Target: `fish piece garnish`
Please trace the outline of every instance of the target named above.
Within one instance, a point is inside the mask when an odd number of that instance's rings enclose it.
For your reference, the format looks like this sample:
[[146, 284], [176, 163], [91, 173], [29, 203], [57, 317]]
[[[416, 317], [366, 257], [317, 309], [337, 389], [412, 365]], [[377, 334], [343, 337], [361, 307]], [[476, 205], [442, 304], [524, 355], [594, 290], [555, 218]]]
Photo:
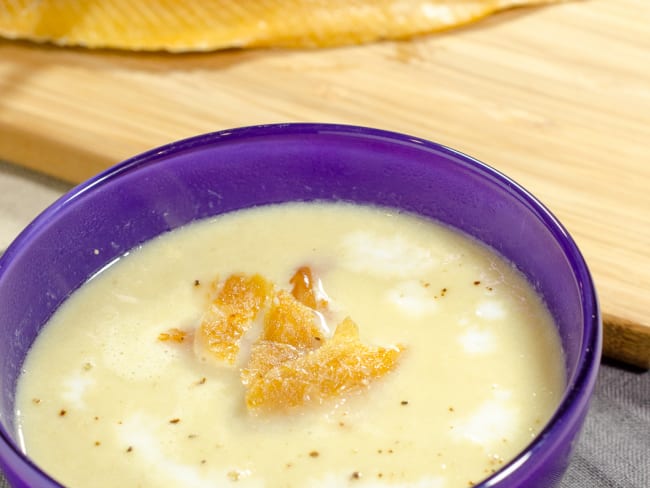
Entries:
[[318, 319], [314, 309], [301, 303], [291, 294], [281, 289], [274, 298], [264, 320], [264, 328], [261, 336], [261, 340], [287, 344], [291, 345], [300, 349], [311, 349], [319, 347], [322, 343], [324, 332], [318, 325]]
[[379, 379], [395, 369], [405, 349], [402, 345], [390, 347], [370, 346], [363, 344], [360, 340], [357, 326], [349, 317], [338, 325], [332, 338], [325, 341], [321, 347], [311, 350], [292, 350], [265, 343], [260, 343], [253, 347], [250, 362], [254, 366], [245, 377], [247, 407], [252, 410], [275, 411], [285, 411], [291, 408], [311, 404], [319, 405], [330, 399], [367, 388], [373, 380]]
[[[373, 381], [380, 379], [395, 369], [406, 348], [402, 345], [384, 347], [365, 344], [361, 342], [357, 325], [349, 318], [345, 318], [336, 328], [332, 337], [320, 321], [319, 312], [303, 302], [316, 297], [310, 291], [314, 282], [309, 267], [302, 267], [293, 277], [301, 283], [297, 296], [285, 290], [274, 291], [273, 283], [260, 275], [232, 274], [225, 281], [214, 284], [215, 295], [195, 332], [194, 346], [196, 354], [201, 358], [227, 365], [243, 364], [239, 375], [245, 390], [246, 407], [252, 412], [285, 412], [295, 407], [319, 405], [347, 394], [367, 389]], [[248, 357], [240, 358], [241, 343], [260, 313], [264, 313], [261, 333], [252, 344]], [[186, 333], [179, 329], [171, 329], [159, 335], [159, 340], [183, 342]]]
[[328, 302], [320, 288], [320, 280], [314, 280], [311, 268], [307, 266], [301, 266], [296, 271], [289, 281], [293, 286], [291, 293], [297, 300], [308, 307], [317, 310], [326, 310]]
[[195, 335], [195, 350], [200, 357], [213, 359], [231, 365], [235, 363], [240, 350], [240, 342], [246, 331], [250, 329], [256, 317], [266, 304], [272, 295], [274, 285], [259, 274], [250, 276], [242, 274], [233, 274], [222, 283], [214, 299], [203, 316]]
[[159, 333], [158, 340], [164, 342], [168, 341], [180, 343], [184, 342], [187, 336], [187, 332], [177, 328], [171, 328], [165, 332]]

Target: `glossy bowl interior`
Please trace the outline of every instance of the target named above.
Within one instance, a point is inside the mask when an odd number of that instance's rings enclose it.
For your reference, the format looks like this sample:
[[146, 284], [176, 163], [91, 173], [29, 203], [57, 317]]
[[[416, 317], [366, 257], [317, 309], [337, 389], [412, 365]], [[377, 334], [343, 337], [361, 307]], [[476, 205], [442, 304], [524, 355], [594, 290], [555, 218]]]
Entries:
[[524, 272], [544, 298], [556, 320], [565, 353], [568, 386], [561, 404], [549, 424], [521, 455], [479, 486], [486, 487], [553, 487], [566, 468], [574, 442], [584, 418], [597, 371], [600, 353], [601, 329], [600, 316], [593, 283], [580, 251], [560, 223], [534, 197], [508, 178], [476, 160], [437, 144], [403, 135], [359, 127], [316, 124], [288, 124], [244, 128], [199, 136], [154, 150], [122, 163], [72, 190], [46, 210], [18, 238], [0, 259], [0, 466], [14, 487], [59, 487], [21, 453], [14, 425], [14, 391], [25, 355], [45, 322], [66, 297], [94, 274], [133, 247], [160, 234], [199, 219], [242, 208], [289, 201], [338, 200], [394, 207], [432, 218], [459, 229], [492, 246]]

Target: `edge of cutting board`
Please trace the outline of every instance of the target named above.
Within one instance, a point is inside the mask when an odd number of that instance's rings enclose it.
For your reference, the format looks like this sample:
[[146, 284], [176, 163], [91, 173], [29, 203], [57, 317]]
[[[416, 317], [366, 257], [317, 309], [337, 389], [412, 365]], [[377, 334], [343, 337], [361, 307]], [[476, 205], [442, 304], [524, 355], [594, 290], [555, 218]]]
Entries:
[[629, 320], [606, 313], [603, 313], [603, 336], [603, 356], [607, 357], [645, 369], [650, 369], [650, 329], [634, 322]]

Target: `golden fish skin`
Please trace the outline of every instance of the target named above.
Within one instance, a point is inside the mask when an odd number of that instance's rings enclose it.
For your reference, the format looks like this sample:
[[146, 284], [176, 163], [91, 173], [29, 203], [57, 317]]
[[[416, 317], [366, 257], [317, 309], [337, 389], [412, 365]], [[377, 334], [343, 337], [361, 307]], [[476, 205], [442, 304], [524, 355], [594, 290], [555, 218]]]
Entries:
[[548, 3], [556, 0], [197, 0], [0, 0], [0, 37], [53, 43], [58, 45], [131, 50], [202, 51], [239, 47], [324, 47], [363, 43], [384, 39], [403, 39], [468, 23], [500, 10], [519, 6]]

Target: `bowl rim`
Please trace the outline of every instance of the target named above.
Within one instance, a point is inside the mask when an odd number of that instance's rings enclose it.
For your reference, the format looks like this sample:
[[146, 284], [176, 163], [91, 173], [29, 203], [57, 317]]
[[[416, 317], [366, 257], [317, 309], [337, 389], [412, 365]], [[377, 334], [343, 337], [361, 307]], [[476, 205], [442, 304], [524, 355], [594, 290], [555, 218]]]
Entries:
[[[489, 488], [505, 480], [521, 466], [543, 461], [546, 445], [556, 442], [561, 433], [571, 430], [580, 420], [580, 415], [589, 399], [596, 379], [602, 347], [602, 321], [600, 308], [593, 280], [585, 259], [571, 236], [563, 225], [546, 206], [527, 190], [507, 175], [489, 165], [453, 148], [425, 139], [397, 132], [369, 127], [343, 124], [291, 122], [245, 126], [206, 133], [178, 140], [141, 153], [112, 166], [72, 188], [45, 209], [23, 229], [0, 257], [0, 279], [4, 273], [5, 265], [37, 236], [40, 229], [50, 223], [62, 209], [77, 199], [126, 173], [161, 160], [194, 150], [207, 149], [220, 143], [241, 139], [252, 139], [273, 136], [296, 136], [302, 134], [334, 134], [366, 138], [379, 138], [385, 141], [434, 151], [469, 164], [473, 171], [504, 184], [526, 204], [536, 212], [562, 249], [563, 254], [568, 258], [574, 275], [581, 288], [583, 320], [582, 327], [583, 337], [575, 373], [567, 381], [562, 399], [543, 429], [521, 452], [493, 474], [476, 484], [474, 488]], [[0, 448], [5, 448], [43, 483], [52, 488], [64, 488], [29, 458], [0, 424]]]

